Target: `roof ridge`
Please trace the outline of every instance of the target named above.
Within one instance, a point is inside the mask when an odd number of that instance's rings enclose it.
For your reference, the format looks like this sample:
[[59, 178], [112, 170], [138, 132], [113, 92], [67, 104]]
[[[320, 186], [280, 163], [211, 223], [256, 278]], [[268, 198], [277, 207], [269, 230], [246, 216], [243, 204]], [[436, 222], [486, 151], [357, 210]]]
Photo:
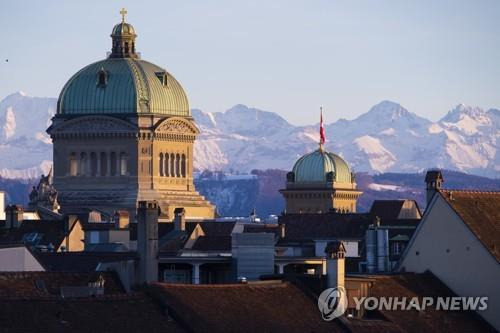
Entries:
[[500, 191], [484, 191], [478, 190], [460, 189], [439, 189], [440, 192], [445, 193], [453, 192], [466, 193], [472, 193], [489, 194], [500, 194]]

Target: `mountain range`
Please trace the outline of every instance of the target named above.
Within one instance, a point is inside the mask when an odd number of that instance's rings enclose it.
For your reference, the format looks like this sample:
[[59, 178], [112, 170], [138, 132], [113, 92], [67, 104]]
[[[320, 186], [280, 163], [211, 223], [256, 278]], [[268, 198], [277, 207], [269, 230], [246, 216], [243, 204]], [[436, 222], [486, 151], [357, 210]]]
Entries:
[[[374, 174], [386, 172], [403, 172], [410, 173], [436, 167], [494, 178], [500, 178], [500, 157], [497, 153], [500, 124], [500, 111], [496, 109], [483, 110], [477, 107], [460, 104], [448, 112], [440, 120], [433, 122], [410, 112], [396, 102], [382, 101], [367, 112], [352, 120], [341, 119], [325, 126], [327, 142], [325, 148], [344, 157], [356, 172], [366, 172]], [[319, 137], [318, 125], [294, 126], [278, 114], [241, 105], [237, 105], [224, 112], [207, 113], [193, 108], [192, 113], [201, 132], [195, 145], [195, 168], [199, 170], [218, 170], [248, 172], [254, 169], [275, 169], [290, 170], [298, 157], [317, 148]], [[45, 132], [56, 109], [57, 98], [32, 97], [19, 92], [8, 96], [0, 102], [0, 176], [4, 178], [34, 178], [50, 169], [52, 157], [51, 140]]]

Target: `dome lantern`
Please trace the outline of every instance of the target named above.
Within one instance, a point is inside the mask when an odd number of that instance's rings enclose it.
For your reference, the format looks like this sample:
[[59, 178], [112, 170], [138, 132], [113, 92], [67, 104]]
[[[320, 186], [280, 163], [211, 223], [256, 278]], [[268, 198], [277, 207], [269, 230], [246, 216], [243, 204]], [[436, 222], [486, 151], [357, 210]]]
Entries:
[[135, 30], [131, 24], [125, 22], [125, 15], [128, 13], [124, 7], [120, 12], [122, 16], [122, 22], [114, 26], [111, 36], [112, 40], [112, 50], [109, 58], [138, 58], [139, 56], [135, 51], [135, 38], [138, 36], [135, 34]]

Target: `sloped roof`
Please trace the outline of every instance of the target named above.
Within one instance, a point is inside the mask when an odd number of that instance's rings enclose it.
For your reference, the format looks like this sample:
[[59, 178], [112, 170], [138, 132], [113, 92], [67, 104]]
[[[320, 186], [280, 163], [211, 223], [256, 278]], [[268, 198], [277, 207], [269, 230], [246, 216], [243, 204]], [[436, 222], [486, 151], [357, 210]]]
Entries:
[[403, 205], [407, 202], [413, 202], [416, 208], [421, 215], [418, 204], [415, 200], [405, 199], [399, 199], [397, 200], [374, 200], [371, 207], [370, 212], [370, 216], [373, 218], [378, 217], [382, 220], [393, 220], [398, 219], [401, 212], [403, 208]]
[[191, 332], [341, 332], [340, 327], [334, 322], [323, 321], [317, 307], [315, 299], [309, 297], [293, 284], [289, 283], [244, 284], [226, 285], [189, 285], [161, 284], [153, 284], [151, 294], [156, 296], [168, 309], [169, 313], [177, 322], [188, 327]]
[[232, 247], [231, 240], [231, 235], [227, 236], [199, 236], [191, 249], [197, 251], [231, 251]]
[[461, 191], [455, 190], [440, 190], [442, 196], [474, 234], [478, 239], [500, 263], [500, 192]]
[[175, 321], [171, 320], [161, 312], [151, 299], [141, 294], [130, 296], [109, 296], [80, 299], [49, 298], [45, 299], [4, 299], [0, 297], [0, 314], [1, 330], [5, 332], [118, 332], [124, 333], [129, 332], [184, 332]]
[[279, 235], [280, 233], [280, 229], [278, 224], [245, 224], [244, 227], [244, 231], [242, 232], [248, 233], [246, 232], [253, 233], [257, 233], [261, 232], [268, 233], [274, 233], [275, 235]]
[[34, 245], [42, 245], [47, 246], [51, 243], [56, 249], [59, 247], [66, 236], [65, 225], [64, 221], [56, 220], [24, 220], [18, 228], [10, 229], [7, 234], [3, 235], [0, 240], [2, 242], [22, 242], [25, 235], [37, 233], [40, 237]]
[[[382, 332], [488, 332], [494, 331], [479, 315], [472, 311], [437, 311], [429, 307], [421, 312], [414, 310], [405, 311], [397, 310], [377, 310], [371, 311], [367, 318], [344, 318], [343, 322], [348, 331], [357, 333]], [[406, 273], [390, 275], [346, 275], [346, 285], [348, 289], [352, 282], [355, 286], [364, 278], [371, 286], [369, 293], [369, 297], [396, 297], [401, 298], [406, 297], [408, 301], [412, 297], [439, 297], [456, 296], [446, 285], [430, 272], [423, 273]], [[326, 277], [300, 275], [287, 276], [283, 277], [302, 286], [317, 296], [326, 288]]]
[[325, 239], [362, 239], [366, 229], [372, 222], [367, 214], [351, 214], [329, 213], [321, 214], [286, 214], [279, 217], [279, 223], [285, 223], [285, 240], [291, 240], [289, 241], [300, 240]]
[[405, 200], [374, 200], [370, 210], [370, 214], [373, 218], [377, 216], [381, 219], [397, 219], [399, 215]]
[[[473, 311], [438, 311], [429, 306], [421, 313], [415, 310], [405, 311], [395, 311], [381, 310], [382, 315], [399, 327], [405, 332], [489, 332], [493, 329], [487, 324]], [[370, 276], [374, 281], [371, 290], [371, 296], [378, 297], [405, 297], [410, 298], [415, 296], [422, 297], [439, 297], [456, 296], [449, 288], [434, 275], [429, 272], [419, 274], [413, 273], [407, 273], [395, 275], [377, 276]]]
[[60, 287], [75, 287], [77, 286], [86, 287], [89, 282], [96, 282], [101, 275], [105, 281], [104, 291], [105, 295], [122, 294], [125, 292], [116, 274], [109, 272], [80, 272], [76, 273], [70, 272], [0, 272], [0, 298], [8, 298], [23, 297], [30, 298], [52, 296], [60, 296]]
[[51, 252], [37, 252], [33, 254], [47, 271], [83, 272], [88, 272], [95, 271], [99, 263], [116, 262], [126, 260], [133, 260], [137, 258], [137, 254], [134, 252], [62, 252], [55, 253]]

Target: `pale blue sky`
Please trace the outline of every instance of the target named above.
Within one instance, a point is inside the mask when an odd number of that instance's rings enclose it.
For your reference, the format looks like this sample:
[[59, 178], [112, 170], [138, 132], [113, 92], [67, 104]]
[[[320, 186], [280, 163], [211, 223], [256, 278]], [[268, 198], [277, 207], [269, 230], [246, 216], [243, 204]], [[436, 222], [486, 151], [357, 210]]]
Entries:
[[277, 112], [294, 124], [316, 123], [319, 104], [324, 106], [326, 122], [331, 122], [341, 117], [351, 119], [366, 111], [373, 105], [385, 99], [396, 101], [415, 113], [434, 120], [439, 118], [458, 103], [500, 108], [500, 1], [338, 1], [328, 0], [196, 1], [192, 0], [162, 1], [47, 1], [1, 0], [0, 6], [0, 98], [20, 89], [31, 95], [56, 97], [67, 79], [82, 67], [105, 56], [111, 45], [110, 33], [114, 24], [120, 21], [119, 11], [122, 6], [128, 9], [127, 21], [134, 25], [138, 34], [137, 47], [144, 58], [166, 68], [179, 80], [188, 93], [192, 107], [208, 111], [222, 111], [238, 103]]

